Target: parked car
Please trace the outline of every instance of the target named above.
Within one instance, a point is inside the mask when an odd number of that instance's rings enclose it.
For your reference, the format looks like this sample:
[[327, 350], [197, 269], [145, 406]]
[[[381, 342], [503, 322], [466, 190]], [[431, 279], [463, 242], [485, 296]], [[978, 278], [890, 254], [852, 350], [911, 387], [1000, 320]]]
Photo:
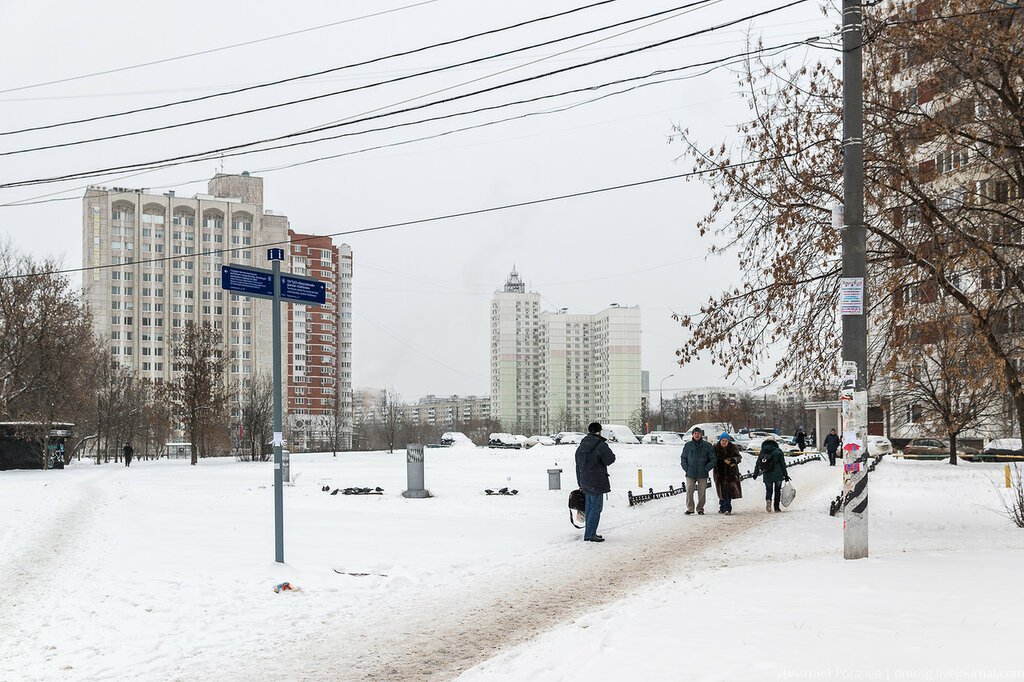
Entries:
[[557, 444], [579, 444], [586, 435], [578, 432], [561, 432], [553, 436]]
[[641, 443], [649, 444], [662, 444], [673, 445], [681, 447], [685, 442], [684, 438], [675, 432], [663, 431], [653, 431], [643, 436]]
[[449, 447], [457, 445], [462, 446], [472, 446], [475, 444], [466, 435], [460, 432], [446, 432], [441, 435], [440, 444], [443, 446]]
[[[783, 438], [775, 437], [777, 443], [784, 454], [799, 452], [795, 445], [788, 442]], [[746, 445], [746, 449], [747, 449], [755, 453], [760, 453], [761, 447], [766, 437], [758, 437], [756, 438], [752, 438]]]
[[555, 445], [556, 443], [555, 439], [550, 436], [544, 435], [535, 435], [530, 437], [529, 441], [530, 440], [534, 441], [534, 443], [546, 446]]
[[995, 439], [989, 442], [987, 446], [979, 453], [969, 454], [964, 454], [963, 459], [973, 462], [976, 461], [1024, 461], [1024, 446], [1021, 439], [1009, 438], [1003, 439]]
[[892, 454], [893, 450], [892, 444], [886, 436], [876, 435], [869, 435], [867, 438], [867, 446], [869, 455], [874, 456], [886, 454]]
[[[904, 458], [930, 460], [941, 460], [949, 457], [950, 445], [948, 441], [935, 438], [921, 438], [911, 440], [902, 450]], [[978, 454], [978, 450], [971, 447], [957, 446], [957, 455], [966, 457]]]
[[609, 425], [604, 425], [601, 435], [609, 441], [614, 442], [628, 444], [638, 444], [640, 441], [633, 433], [629, 427], [622, 425], [611, 424]]
[[686, 437], [689, 438], [695, 428], [700, 428], [705, 438], [711, 439], [723, 432], [733, 433], [734, 429], [732, 423], [723, 422], [719, 423], [700, 423], [692, 425], [686, 432]]
[[521, 448], [522, 444], [510, 433], [490, 433], [488, 446], [494, 448]]

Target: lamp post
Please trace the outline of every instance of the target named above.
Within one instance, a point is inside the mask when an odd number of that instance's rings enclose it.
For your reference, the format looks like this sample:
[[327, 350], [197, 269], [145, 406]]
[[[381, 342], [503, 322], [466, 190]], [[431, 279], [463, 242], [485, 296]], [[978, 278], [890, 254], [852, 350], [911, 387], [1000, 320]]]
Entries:
[[663, 387], [664, 381], [675, 376], [671, 374], [662, 379], [659, 385], [659, 410], [661, 419], [660, 420], [661, 423], [660, 430], [664, 432], [664, 415], [663, 392]]

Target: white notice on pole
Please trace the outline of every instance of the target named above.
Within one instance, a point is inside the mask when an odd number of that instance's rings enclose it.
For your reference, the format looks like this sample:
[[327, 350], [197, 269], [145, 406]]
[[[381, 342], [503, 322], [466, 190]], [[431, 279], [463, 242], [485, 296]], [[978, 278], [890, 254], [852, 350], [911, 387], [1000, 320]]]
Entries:
[[282, 432], [274, 432], [273, 436], [272, 445], [275, 446], [283, 446], [284, 443], [283, 434]]
[[839, 299], [840, 315], [845, 316], [862, 315], [864, 302], [864, 278], [860, 277], [850, 277], [848, 278], [841, 278]]

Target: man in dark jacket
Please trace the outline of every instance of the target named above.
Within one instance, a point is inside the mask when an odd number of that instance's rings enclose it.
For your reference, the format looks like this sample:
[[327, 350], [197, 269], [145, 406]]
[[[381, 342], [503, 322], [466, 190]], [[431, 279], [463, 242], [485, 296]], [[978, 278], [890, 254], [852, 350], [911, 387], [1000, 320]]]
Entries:
[[131, 461], [133, 457], [134, 451], [130, 443], [126, 442], [123, 448], [123, 454], [125, 465], [126, 467], [130, 466]]
[[691, 440], [684, 445], [681, 456], [681, 466], [684, 470], [686, 481], [686, 502], [687, 508], [686, 515], [692, 515], [694, 511], [694, 490], [698, 492], [698, 498], [696, 510], [698, 514], [703, 515], [704, 511], [709, 474], [714, 468], [716, 460], [713, 445], [704, 440], [702, 429], [694, 428], [691, 436]]
[[585, 524], [584, 541], [603, 542], [604, 538], [596, 533], [603, 508], [603, 495], [611, 491], [607, 467], [615, 462], [615, 455], [601, 434], [602, 425], [595, 421], [588, 426], [588, 435], [583, 438], [575, 452], [577, 482], [585, 497]]
[[801, 453], [806, 449], [806, 439], [807, 435], [804, 431], [803, 426], [798, 426], [796, 431], [794, 435], [794, 444]]
[[837, 434], [835, 429], [833, 428], [824, 440], [824, 446], [828, 455], [830, 466], [835, 466], [837, 453], [841, 440]]

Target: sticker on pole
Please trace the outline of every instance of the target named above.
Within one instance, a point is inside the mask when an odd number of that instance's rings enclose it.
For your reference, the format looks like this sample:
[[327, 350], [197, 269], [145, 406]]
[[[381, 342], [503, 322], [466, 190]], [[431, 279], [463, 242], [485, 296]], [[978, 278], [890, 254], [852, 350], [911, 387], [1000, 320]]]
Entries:
[[845, 277], [840, 280], [839, 308], [841, 316], [855, 316], [863, 314], [864, 300], [864, 277]]
[[283, 432], [274, 432], [272, 441], [272, 445], [276, 447], [284, 445]]

